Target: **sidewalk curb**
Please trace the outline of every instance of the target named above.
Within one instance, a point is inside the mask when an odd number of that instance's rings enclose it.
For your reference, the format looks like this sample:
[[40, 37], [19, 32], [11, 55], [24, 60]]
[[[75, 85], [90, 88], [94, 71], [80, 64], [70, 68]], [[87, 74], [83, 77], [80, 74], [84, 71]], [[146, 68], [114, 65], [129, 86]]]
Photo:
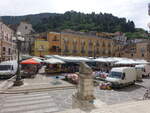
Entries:
[[9, 79], [5, 81], [0, 84], [0, 91], [6, 90], [13, 86], [13, 83], [16, 77], [16, 75], [14, 76]]
[[63, 87], [53, 87], [49, 88], [51, 87], [43, 88], [32, 89], [20, 90], [8, 90], [10, 91], [6, 90], [0, 90], [0, 94], [10, 94], [23, 93], [27, 93], [36, 92], [49, 91], [60, 90], [67, 89], [65, 88], [70, 89], [74, 89], [77, 87], [73, 86], [67, 86]]

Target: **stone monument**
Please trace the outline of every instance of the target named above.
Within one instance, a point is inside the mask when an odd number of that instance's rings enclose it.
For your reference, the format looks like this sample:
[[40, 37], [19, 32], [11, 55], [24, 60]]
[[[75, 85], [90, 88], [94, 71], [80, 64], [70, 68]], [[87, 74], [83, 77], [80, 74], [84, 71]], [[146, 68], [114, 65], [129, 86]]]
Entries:
[[73, 101], [72, 106], [74, 108], [79, 108], [85, 110], [87, 110], [95, 108], [94, 104], [94, 100], [95, 98], [93, 94], [94, 88], [93, 83], [92, 70], [86, 63], [82, 62], [80, 63], [79, 74], [78, 72], [79, 76], [79, 81], [77, 89], [77, 91], [74, 95], [73, 93], [72, 99], [72, 103]]

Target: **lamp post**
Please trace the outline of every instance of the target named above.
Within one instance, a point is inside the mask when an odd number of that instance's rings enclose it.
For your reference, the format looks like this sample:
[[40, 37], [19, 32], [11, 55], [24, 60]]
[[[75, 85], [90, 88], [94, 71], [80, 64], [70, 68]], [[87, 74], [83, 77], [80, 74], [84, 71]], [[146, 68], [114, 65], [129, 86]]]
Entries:
[[[150, 2], [148, 5], [148, 13], [150, 17]], [[148, 23], [149, 31], [150, 33], [150, 23]]]
[[94, 42], [94, 60], [96, 57], [96, 44]]
[[[1, 23], [0, 26], [0, 36], [1, 42], [0, 40], [1, 44], [1, 48], [0, 46], [1, 50], [1, 57], [0, 62], [3, 61], [3, 35], [2, 28], [3, 24], [2, 26], [3, 23]], [[1, 21], [0, 20], [0, 22], [1, 22]]]
[[60, 54], [62, 57], [62, 41], [61, 36], [62, 38], [61, 32], [60, 30]]
[[15, 40], [17, 44], [17, 51], [18, 49], [17, 54], [17, 62], [18, 64], [17, 69], [17, 73], [16, 80], [14, 82], [14, 86], [19, 86], [23, 84], [23, 81], [21, 80], [20, 69], [20, 54], [21, 42], [25, 41], [24, 40], [24, 39], [25, 38], [21, 37], [21, 33], [19, 32], [17, 32], [16, 37], [13, 37], [13, 40]]

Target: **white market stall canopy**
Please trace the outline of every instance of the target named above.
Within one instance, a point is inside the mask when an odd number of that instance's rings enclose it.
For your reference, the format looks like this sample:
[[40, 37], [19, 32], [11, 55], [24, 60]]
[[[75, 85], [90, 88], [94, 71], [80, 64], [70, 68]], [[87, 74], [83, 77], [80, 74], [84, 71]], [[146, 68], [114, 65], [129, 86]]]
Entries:
[[42, 62], [44, 61], [42, 60], [41, 59], [37, 57], [33, 57], [32, 59], [36, 60], [36, 61], [41, 63]]
[[135, 59], [124, 58], [114, 57], [109, 57], [105, 58], [103, 57], [99, 57], [101, 58], [97, 58], [93, 60], [97, 62], [112, 63], [116, 65], [123, 64], [121, 65], [134, 64], [145, 64], [149, 63], [145, 60]]
[[60, 59], [66, 62], [91, 62], [93, 60], [91, 59], [86, 57], [82, 57], [72, 56], [63, 56], [55, 55], [52, 57], [59, 59]]
[[126, 65], [130, 64], [128, 65], [133, 64], [145, 64], [150, 63], [145, 60], [139, 59], [122, 58], [118, 57], [100, 57], [95, 59], [87, 57], [70, 56], [66, 56], [54, 55], [46, 55], [47, 57], [52, 58], [58, 59], [63, 61], [66, 62], [99, 62], [106, 63], [110, 63], [114, 65]]
[[126, 58], [112, 57], [100, 57], [92, 60], [95, 60], [93, 61], [100, 62], [109, 63], [113, 63], [126, 59]]
[[47, 62], [45, 63], [54, 64], [64, 64], [65, 62], [59, 59], [55, 58], [51, 58], [43, 61]]
[[145, 60], [141, 60], [135, 59], [137, 60], [129, 59], [125, 59], [120, 61], [119, 61], [115, 63], [116, 65], [121, 64], [147, 64], [150, 63]]

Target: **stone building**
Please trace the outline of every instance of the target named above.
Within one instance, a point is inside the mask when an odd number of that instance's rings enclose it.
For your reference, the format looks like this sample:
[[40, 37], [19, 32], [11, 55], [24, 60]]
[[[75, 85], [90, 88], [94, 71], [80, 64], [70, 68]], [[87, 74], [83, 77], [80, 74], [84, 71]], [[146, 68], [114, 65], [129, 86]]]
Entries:
[[[136, 39], [130, 40], [130, 42], [126, 42], [129, 44], [125, 46], [124, 46], [121, 53], [121, 56], [130, 58], [134, 58], [145, 59], [149, 61], [150, 61], [150, 40], [146, 39], [138, 39], [140, 38]], [[148, 5], [148, 13], [150, 16], [150, 2]], [[150, 27], [150, 23], [149, 22], [148, 27]]]
[[134, 58], [145, 59], [149, 61], [150, 61], [150, 41], [142, 41], [144, 42], [133, 43], [129, 45], [124, 46], [124, 51], [122, 51], [121, 56], [123, 57]]
[[33, 46], [34, 51], [37, 51], [33, 54], [36, 56], [40, 56], [47, 55], [49, 54], [49, 43], [45, 38], [41, 37], [41, 38], [36, 39], [34, 43], [34, 48]]
[[33, 34], [34, 30], [33, 31], [32, 25], [24, 21], [22, 21], [18, 26], [16, 32], [21, 32], [21, 34], [24, 38], [25, 40], [26, 41], [22, 42], [21, 53], [24, 54], [31, 54], [31, 48], [32, 50], [31, 46], [32, 46], [34, 42], [34, 38]]
[[61, 35], [61, 53], [62, 55], [66, 55], [83, 56], [95, 57], [102, 56], [113, 56], [115, 55], [114, 50], [115, 52], [115, 43], [112, 39], [108, 38], [100, 37], [92, 35], [76, 33], [72, 32], [62, 32]]
[[[119, 51], [120, 49], [122, 44], [118, 43], [118, 41], [113, 39], [110, 37], [102, 37], [79, 32], [70, 31], [68, 32], [60, 32], [62, 33], [54, 32], [50, 32], [46, 34], [44, 38], [49, 42], [47, 48], [49, 45], [49, 52], [47, 53], [54, 55], [52, 54], [65, 55], [82, 56], [96, 57], [103, 56], [115, 56], [119, 54], [117, 52], [119, 47]], [[39, 50], [41, 49], [36, 46], [38, 45], [35, 44], [34, 55], [38, 55], [39, 56], [41, 52]], [[38, 39], [36, 39], [36, 43], [37, 43]], [[44, 51], [43, 54], [44, 56]], [[40, 43], [42, 43], [41, 41]]]
[[16, 53], [17, 49], [16, 51], [16, 46], [15, 42], [13, 42], [12, 38], [14, 35], [14, 31], [6, 25], [1, 21], [0, 22], [0, 61], [11, 60], [16, 59]]

